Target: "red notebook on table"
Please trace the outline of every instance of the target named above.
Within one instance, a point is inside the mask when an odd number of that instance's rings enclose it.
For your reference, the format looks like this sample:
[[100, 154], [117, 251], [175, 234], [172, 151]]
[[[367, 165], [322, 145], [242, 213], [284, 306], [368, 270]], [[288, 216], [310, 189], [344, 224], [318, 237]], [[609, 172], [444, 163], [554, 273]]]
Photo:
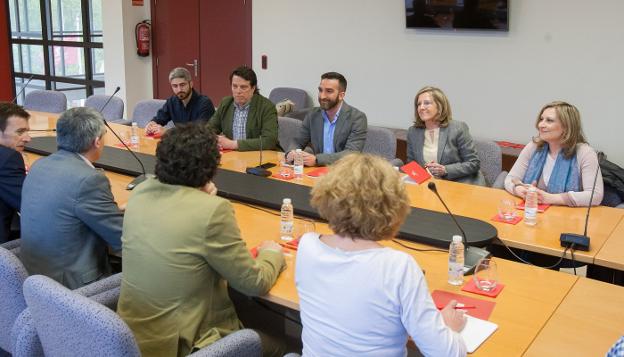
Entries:
[[314, 178], [322, 176], [328, 173], [329, 169], [328, 167], [320, 167], [316, 169], [308, 172], [306, 175], [306, 176]]
[[438, 309], [444, 308], [451, 300], [455, 300], [465, 306], [472, 307], [465, 310], [466, 314], [484, 320], [488, 320], [496, 303], [492, 301], [488, 301], [474, 298], [441, 290], [434, 290], [431, 295], [435, 304]]
[[413, 161], [401, 167], [401, 170], [405, 173], [416, 182], [420, 184], [427, 180], [431, 178], [431, 174], [417, 163]]

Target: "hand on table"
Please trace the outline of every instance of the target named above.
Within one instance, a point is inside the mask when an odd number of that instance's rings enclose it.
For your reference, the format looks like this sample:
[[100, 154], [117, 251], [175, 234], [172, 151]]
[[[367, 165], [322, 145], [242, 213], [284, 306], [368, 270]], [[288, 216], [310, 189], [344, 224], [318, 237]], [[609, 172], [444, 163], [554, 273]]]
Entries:
[[165, 131], [164, 130], [163, 126], [160, 125], [153, 121], [151, 121], [146, 125], [145, 129], [145, 133], [148, 135], [161, 134]]
[[268, 240], [263, 242], [257, 247], [258, 252], [260, 252], [264, 250], [268, 250], [278, 252], [283, 255], [283, 249], [277, 242]]
[[442, 316], [445, 323], [449, 328], [456, 332], [461, 332], [464, 327], [466, 323], [465, 311], [456, 309], [455, 308], [458, 304], [456, 300], [451, 300], [441, 311]]
[[[302, 153], [304, 166], [316, 166], [316, 156], [302, 150]], [[295, 150], [292, 150], [286, 154], [286, 162], [288, 163], [292, 163], [294, 162], [295, 154]]]
[[521, 181], [517, 179], [515, 179], [511, 181], [514, 185], [513, 193], [517, 196], [523, 198], [521, 199], [525, 199], [527, 193], [530, 186], [535, 186], [537, 181], [533, 181], [529, 186], [529, 184], [525, 184]]
[[219, 135], [218, 138], [218, 145], [219, 145], [221, 149], [233, 150], [237, 150], [238, 148], [238, 142], [235, 140], [231, 140], [227, 138], [227, 137], [223, 135]]
[[307, 152], [303, 151], [302, 150], [303, 156], [303, 160], [304, 166], [316, 166], [316, 156]]
[[438, 163], [431, 161], [433, 162], [426, 163], [424, 168], [428, 169], [431, 174], [436, 177], [442, 177], [446, 175], [446, 170], [445, 166]]

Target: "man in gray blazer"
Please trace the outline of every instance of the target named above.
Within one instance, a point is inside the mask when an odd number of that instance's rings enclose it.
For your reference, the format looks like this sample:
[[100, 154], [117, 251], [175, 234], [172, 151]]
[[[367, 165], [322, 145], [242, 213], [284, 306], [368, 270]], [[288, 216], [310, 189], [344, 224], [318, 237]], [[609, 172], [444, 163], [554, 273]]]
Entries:
[[22, 194], [21, 220], [22, 228], [21, 259], [30, 274], [41, 274], [51, 277], [71, 289], [86, 285], [109, 274], [111, 269], [108, 264], [107, 244], [115, 250], [120, 250], [123, 215], [113, 198], [109, 181], [101, 170], [94, 168], [92, 163], [98, 160], [104, 147], [103, 137], [106, 131], [101, 114], [90, 108], [73, 108], [63, 113], [56, 124], [58, 152], [36, 162], [25, 179]]
[[364, 113], [344, 102], [344, 98], [347, 86], [347, 82], [344, 76], [336, 72], [329, 72], [322, 75], [318, 90], [318, 98], [320, 107], [313, 108], [304, 118], [301, 130], [287, 149], [287, 160], [293, 162], [295, 149], [304, 149], [308, 144], [312, 147], [313, 154], [304, 152], [304, 166], [322, 166], [331, 164], [350, 152], [361, 152], [365, 144], [367, 131], [367, 119]]

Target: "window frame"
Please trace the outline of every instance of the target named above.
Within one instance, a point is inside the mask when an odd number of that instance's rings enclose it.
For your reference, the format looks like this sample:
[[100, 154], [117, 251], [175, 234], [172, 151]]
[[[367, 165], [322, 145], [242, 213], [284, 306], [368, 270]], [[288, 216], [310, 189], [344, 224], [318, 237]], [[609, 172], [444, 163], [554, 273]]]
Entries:
[[[102, 33], [92, 32], [92, 23], [91, 19], [92, 7], [92, 0], [80, 0], [81, 8], [82, 41], [74, 41], [54, 40], [52, 22], [51, 0], [39, 0], [41, 23], [41, 39], [25, 38], [14, 37], [14, 34], [21, 34], [25, 32], [21, 30], [20, 12], [28, 0], [7, 0], [7, 9], [10, 9], [9, 2], [12, 2], [15, 10], [15, 20], [16, 32], [13, 31], [11, 20], [11, 11], [7, 11], [9, 30], [9, 50], [11, 58], [11, 72], [13, 77], [12, 86], [14, 95], [18, 92], [16, 86], [16, 80], [21, 77], [23, 85], [28, 78], [44, 81], [46, 90], [72, 91], [77, 90], [85, 90], [87, 97], [93, 95], [96, 88], [104, 88], [105, 84], [104, 80], [94, 80], [93, 49], [103, 49], [103, 42], [94, 42], [92, 38], [104, 36]], [[55, 73], [54, 62], [54, 50], [56, 46], [75, 48], [81, 48], [83, 52], [84, 79]], [[33, 45], [42, 46], [43, 50], [44, 74], [37, 74], [25, 71], [22, 49], [21, 45]], [[13, 46], [18, 44], [20, 71], [16, 71]], [[62, 83], [78, 85], [80, 87], [63, 88], [57, 89], [57, 83]], [[25, 89], [17, 100], [23, 102], [26, 93]], [[65, 66], [64, 52], [60, 63]], [[65, 32], [61, 30], [61, 35]]]

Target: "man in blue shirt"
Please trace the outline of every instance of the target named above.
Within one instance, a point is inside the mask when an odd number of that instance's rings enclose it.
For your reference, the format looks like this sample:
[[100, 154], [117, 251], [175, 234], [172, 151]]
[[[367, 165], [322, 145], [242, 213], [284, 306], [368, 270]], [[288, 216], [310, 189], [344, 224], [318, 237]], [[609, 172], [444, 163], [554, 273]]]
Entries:
[[331, 164], [350, 152], [361, 152], [365, 144], [367, 131], [367, 119], [365, 114], [357, 109], [348, 105], [344, 100], [347, 84], [345, 77], [338, 72], [329, 72], [322, 75], [318, 90], [318, 99], [320, 107], [313, 108], [304, 118], [302, 128], [293, 140], [287, 151], [287, 160], [292, 162], [294, 158], [294, 149], [304, 149], [308, 144], [312, 147], [313, 154], [303, 152], [305, 166], [322, 166]]
[[211, 118], [215, 111], [214, 105], [208, 97], [200, 94], [194, 90], [190, 72], [186, 68], [179, 67], [173, 69], [169, 75], [169, 79], [174, 95], [167, 99], [163, 107], [158, 111], [156, 116], [146, 125], [145, 130], [147, 134], [162, 134], [165, 125], [171, 121], [175, 124], [189, 123], [195, 121], [206, 121]]

